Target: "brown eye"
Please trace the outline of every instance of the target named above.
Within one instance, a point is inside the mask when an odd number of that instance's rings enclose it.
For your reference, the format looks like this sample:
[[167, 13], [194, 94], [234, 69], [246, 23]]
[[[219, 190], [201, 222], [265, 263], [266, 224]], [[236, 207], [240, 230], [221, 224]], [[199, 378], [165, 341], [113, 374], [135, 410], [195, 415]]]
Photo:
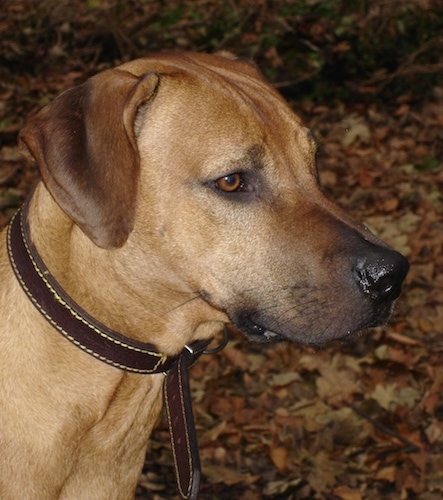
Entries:
[[217, 180], [215, 184], [221, 190], [225, 192], [234, 192], [242, 189], [244, 185], [243, 178], [239, 173], [234, 173], [236, 174], [231, 174], [223, 177]]

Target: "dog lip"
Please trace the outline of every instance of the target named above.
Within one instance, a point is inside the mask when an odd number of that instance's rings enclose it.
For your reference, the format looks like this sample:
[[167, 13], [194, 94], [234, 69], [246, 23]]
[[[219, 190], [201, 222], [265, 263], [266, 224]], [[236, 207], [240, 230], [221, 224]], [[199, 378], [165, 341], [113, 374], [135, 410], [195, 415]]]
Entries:
[[269, 329], [261, 324], [255, 322], [253, 318], [253, 313], [242, 313], [231, 315], [232, 324], [248, 339], [253, 342], [263, 344], [287, 341], [308, 346], [320, 346], [337, 340], [344, 341], [356, 333], [385, 324], [392, 312], [393, 300], [375, 309], [366, 311], [365, 315], [358, 321], [357, 319], [349, 324], [338, 321], [336, 325], [331, 327], [331, 331], [325, 330], [316, 331], [311, 332], [311, 335], [299, 333], [280, 332]]
[[236, 327], [249, 339], [255, 342], [260, 343], [268, 343], [289, 340], [280, 334], [257, 324], [251, 319], [247, 317], [243, 317], [237, 322], [233, 322]]
[[376, 302], [365, 296], [360, 308], [350, 314], [338, 314], [337, 310], [328, 309], [319, 313], [318, 322], [314, 316], [302, 314], [299, 322], [295, 317], [293, 323], [276, 318], [264, 318], [258, 311], [249, 309], [227, 311], [234, 327], [238, 329], [245, 337], [254, 342], [263, 344], [287, 341], [298, 344], [316, 346], [324, 345], [336, 341], [345, 341], [356, 333], [385, 324], [391, 315], [395, 299], [387, 300], [382, 303]]

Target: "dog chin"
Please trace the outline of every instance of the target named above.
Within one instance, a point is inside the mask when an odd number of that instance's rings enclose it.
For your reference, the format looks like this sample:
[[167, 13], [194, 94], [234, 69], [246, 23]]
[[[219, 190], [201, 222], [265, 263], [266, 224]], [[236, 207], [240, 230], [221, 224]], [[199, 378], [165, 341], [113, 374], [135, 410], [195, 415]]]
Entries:
[[253, 323], [246, 325], [244, 324], [240, 327], [236, 325], [236, 328], [249, 340], [255, 343], [262, 344], [266, 344], [282, 342], [288, 342], [306, 346], [317, 347], [330, 343], [336, 340], [344, 341], [360, 330], [360, 328], [354, 331], [344, 331], [336, 334], [329, 332], [327, 336], [314, 334], [310, 335], [305, 332], [301, 335], [284, 335], [268, 329]]
[[279, 333], [275, 332], [257, 324], [249, 318], [242, 317], [241, 320], [239, 317], [238, 321], [233, 321], [233, 324], [247, 339], [256, 343], [272, 343], [284, 341], [292, 341], [288, 338]]
[[269, 330], [254, 324], [252, 328], [244, 329], [244, 328], [240, 330], [244, 335], [247, 339], [256, 343], [274, 343], [279, 342], [286, 341], [290, 340], [280, 334]]

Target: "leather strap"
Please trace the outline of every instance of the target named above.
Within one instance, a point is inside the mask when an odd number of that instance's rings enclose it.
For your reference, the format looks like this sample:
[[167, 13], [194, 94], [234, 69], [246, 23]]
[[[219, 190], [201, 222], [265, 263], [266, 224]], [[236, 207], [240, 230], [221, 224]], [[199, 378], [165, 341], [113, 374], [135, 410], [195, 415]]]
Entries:
[[22, 208], [16, 213], [9, 226], [7, 234], [7, 246], [10, 262], [16, 277], [29, 299], [50, 324], [64, 337], [85, 352], [103, 362], [125, 371], [141, 374], [165, 373], [166, 377], [164, 387], [165, 400], [177, 483], [180, 495], [185, 499], [192, 500], [197, 499], [200, 482], [200, 463], [189, 382], [189, 367], [204, 351], [209, 354], [217, 352], [225, 346], [228, 334], [225, 328], [223, 342], [216, 349], [205, 351], [211, 340], [197, 341], [190, 346], [186, 346], [178, 356], [164, 356], [151, 344], [138, 342], [110, 329], [92, 317], [70, 298], [47, 268], [31, 239], [28, 220], [29, 197]]
[[193, 344], [192, 349], [185, 349], [180, 356], [177, 363], [169, 370], [164, 388], [166, 411], [167, 415], [177, 484], [179, 492], [182, 498], [192, 500], [197, 499], [200, 485], [200, 463], [198, 446], [193, 414], [189, 380], [189, 368], [209, 343], [203, 342], [198, 346]]

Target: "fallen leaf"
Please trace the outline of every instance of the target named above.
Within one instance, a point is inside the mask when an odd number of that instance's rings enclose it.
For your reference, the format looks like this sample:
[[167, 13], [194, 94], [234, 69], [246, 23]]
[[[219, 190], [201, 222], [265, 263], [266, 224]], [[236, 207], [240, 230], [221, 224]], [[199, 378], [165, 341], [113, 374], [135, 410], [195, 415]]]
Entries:
[[389, 482], [395, 482], [396, 467], [391, 466], [390, 467], [386, 467], [379, 470], [377, 472], [374, 477], [378, 480], [385, 480]]
[[388, 411], [395, 408], [397, 402], [398, 386], [394, 383], [389, 384], [377, 384], [374, 391], [367, 396], [374, 399], [380, 406]]
[[440, 422], [434, 421], [425, 429], [425, 433], [429, 442], [432, 444], [436, 443], [436, 442], [440, 441], [443, 434], [443, 426]]
[[299, 486], [302, 481], [301, 477], [289, 481], [287, 480], [275, 481], [269, 482], [264, 489], [263, 493], [268, 496], [271, 496], [285, 493], [291, 488]]
[[211, 429], [207, 430], [201, 437], [200, 439], [201, 443], [209, 442], [212, 441], [216, 441], [221, 434], [226, 430], [227, 426], [227, 422], [223, 419], [221, 422]]
[[364, 117], [354, 114], [355, 115], [348, 116], [343, 123], [346, 132], [343, 136], [341, 140], [341, 144], [345, 147], [349, 146], [353, 144], [358, 140], [363, 142], [367, 142], [370, 140], [371, 134], [369, 127], [364, 118]]
[[272, 460], [274, 464], [280, 472], [284, 472], [287, 471], [287, 466], [288, 450], [284, 447], [280, 446], [271, 450], [270, 455]]
[[335, 484], [336, 480], [336, 477], [343, 473], [346, 467], [345, 464], [338, 461], [331, 460], [325, 452], [322, 451], [312, 458], [314, 466], [307, 478], [307, 479], [312, 488], [318, 493], [328, 493]]
[[329, 365], [326, 364], [321, 367], [321, 372], [322, 376], [317, 379], [318, 393], [320, 397], [326, 399], [340, 394], [343, 398], [359, 391], [359, 386], [355, 379], [355, 374], [347, 370], [338, 370]]
[[334, 495], [343, 500], [362, 500], [362, 495], [360, 492], [353, 490], [347, 486], [346, 485], [342, 485], [335, 488], [334, 487], [333, 493]]
[[270, 385], [273, 386], [283, 387], [284, 386], [289, 385], [296, 381], [302, 381], [302, 379], [299, 373], [297, 372], [284, 372], [282, 373], [273, 375], [269, 382]]
[[413, 346], [421, 345], [422, 343], [419, 341], [410, 337], [397, 333], [396, 332], [391, 330], [388, 334], [388, 338], [394, 340], [394, 341], [404, 345]]
[[246, 354], [235, 347], [228, 346], [220, 353], [225, 357], [235, 366], [243, 370], [247, 370], [249, 363], [248, 358]]
[[416, 389], [412, 387], [405, 387], [398, 390], [396, 402], [401, 405], [407, 408], [412, 409], [416, 407], [416, 403], [421, 399], [422, 395], [421, 390]]
[[219, 465], [208, 464], [204, 464], [203, 469], [203, 473], [206, 477], [209, 482], [214, 483], [223, 483], [229, 486], [232, 486], [236, 484], [242, 483], [250, 485], [256, 482], [259, 478], [259, 476], [255, 476], [249, 473], [242, 473], [237, 470], [223, 466]]

